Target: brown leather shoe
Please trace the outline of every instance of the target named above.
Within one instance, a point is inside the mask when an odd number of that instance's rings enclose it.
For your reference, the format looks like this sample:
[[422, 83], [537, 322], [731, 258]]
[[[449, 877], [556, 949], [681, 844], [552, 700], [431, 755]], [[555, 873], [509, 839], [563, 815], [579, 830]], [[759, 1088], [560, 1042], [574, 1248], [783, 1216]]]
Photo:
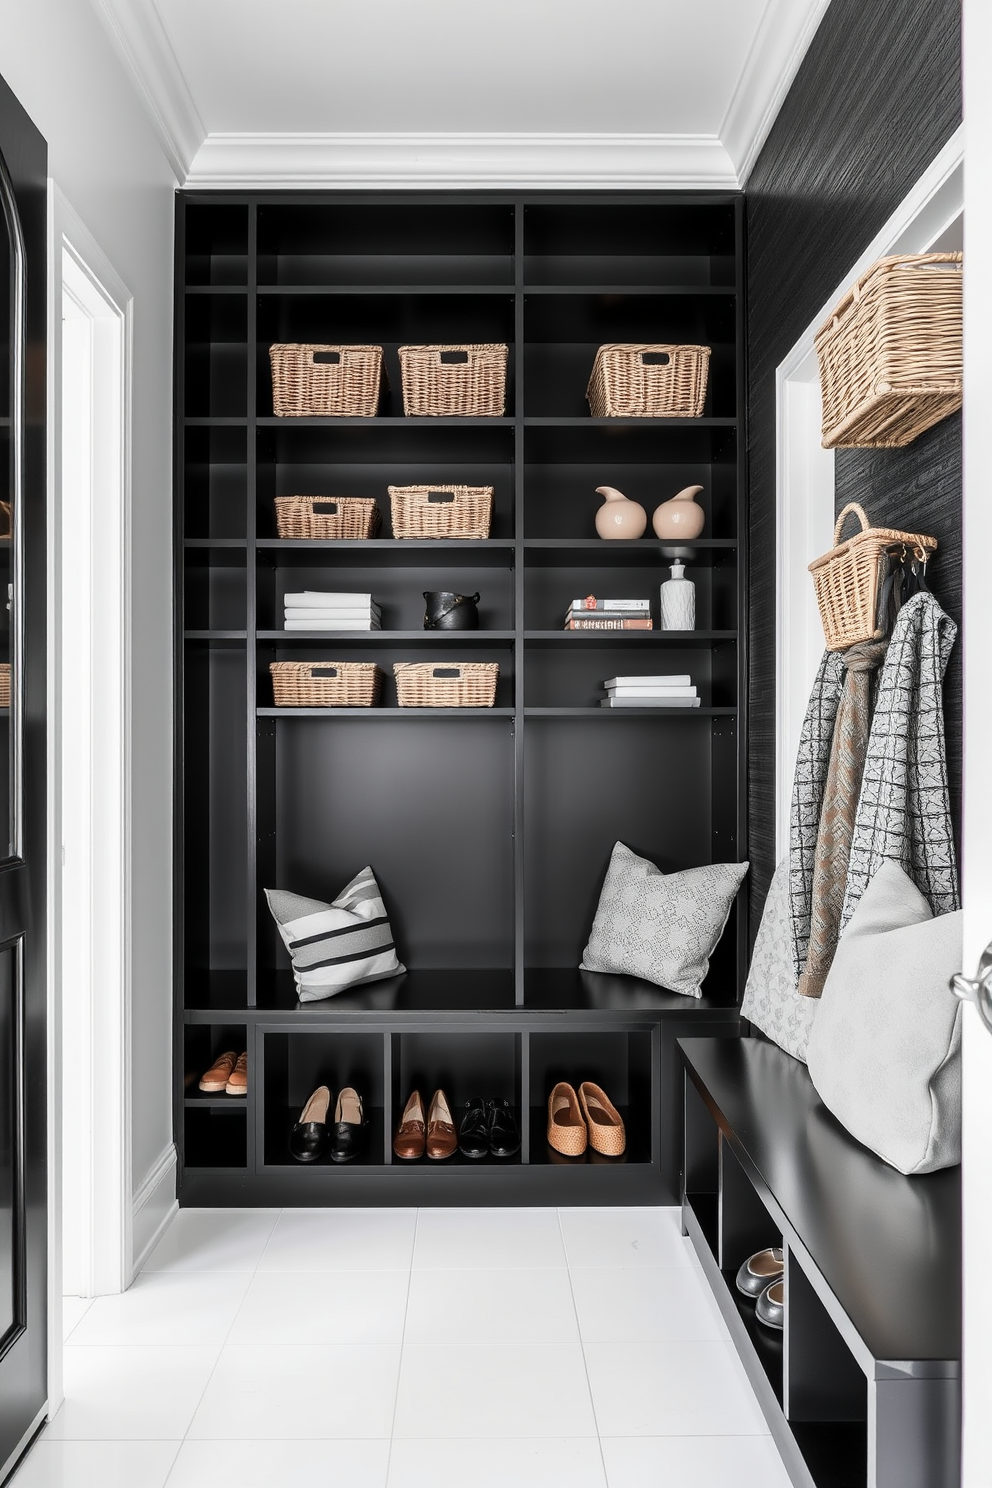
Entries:
[[393, 1151], [396, 1157], [403, 1160], [415, 1160], [423, 1157], [426, 1143], [426, 1122], [422, 1098], [419, 1091], [414, 1090], [407, 1101], [393, 1140]]
[[578, 1093], [580, 1107], [587, 1126], [589, 1142], [595, 1151], [610, 1157], [620, 1156], [625, 1150], [626, 1140], [623, 1120], [600, 1086], [587, 1081], [580, 1085]]
[[443, 1160], [452, 1156], [458, 1151], [458, 1139], [450, 1109], [443, 1090], [436, 1090], [432, 1098], [427, 1119], [426, 1152], [428, 1158], [434, 1160]]
[[586, 1125], [575, 1090], [567, 1082], [559, 1082], [552, 1090], [548, 1103], [548, 1115], [547, 1138], [549, 1145], [556, 1151], [567, 1157], [581, 1156], [586, 1150], [588, 1138]]
[[226, 1084], [226, 1093], [230, 1095], [239, 1096], [247, 1094], [248, 1081], [247, 1074], [247, 1051], [239, 1055], [233, 1070]]
[[202, 1091], [208, 1093], [222, 1093], [226, 1091], [228, 1082], [237, 1062], [237, 1054], [233, 1049], [219, 1055], [212, 1066], [201, 1077], [198, 1088]]

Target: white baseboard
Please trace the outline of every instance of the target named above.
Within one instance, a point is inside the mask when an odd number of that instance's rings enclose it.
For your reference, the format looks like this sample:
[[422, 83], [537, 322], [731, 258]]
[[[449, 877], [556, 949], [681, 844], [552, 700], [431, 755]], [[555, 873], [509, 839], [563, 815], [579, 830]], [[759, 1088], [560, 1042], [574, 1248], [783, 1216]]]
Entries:
[[135, 1191], [133, 1202], [132, 1233], [132, 1255], [131, 1280], [136, 1275], [178, 1211], [175, 1189], [177, 1154], [175, 1143], [169, 1143]]

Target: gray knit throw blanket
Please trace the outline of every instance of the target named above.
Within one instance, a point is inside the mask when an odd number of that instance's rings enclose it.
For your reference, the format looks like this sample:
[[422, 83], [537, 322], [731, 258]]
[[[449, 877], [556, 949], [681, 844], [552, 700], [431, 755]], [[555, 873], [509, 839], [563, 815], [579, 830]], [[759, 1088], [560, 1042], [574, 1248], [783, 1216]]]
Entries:
[[[959, 908], [957, 872], [949, 803], [941, 685], [958, 628], [929, 593], [914, 595], [898, 613], [879, 678], [848, 858], [846, 884], [838, 929], [842, 931], [879, 866], [887, 858], [899, 863], [923, 892], [935, 916]], [[842, 654], [829, 652], [823, 656], [810, 699], [798, 750], [790, 827], [790, 912], [796, 982], [805, 970], [810, 943], [817, 845], [837, 714], [845, 673]]]

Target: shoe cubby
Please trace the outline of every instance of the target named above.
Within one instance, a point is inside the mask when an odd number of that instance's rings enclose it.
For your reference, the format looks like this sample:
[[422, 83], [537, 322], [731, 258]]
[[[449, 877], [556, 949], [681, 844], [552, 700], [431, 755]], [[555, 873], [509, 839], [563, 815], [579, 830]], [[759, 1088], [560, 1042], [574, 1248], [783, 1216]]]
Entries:
[[[858, 1143], [822, 1108], [805, 1066], [762, 1038], [706, 1039], [687, 1037], [680, 1046], [684, 1068], [683, 1231], [688, 1234], [793, 1483], [804, 1488], [896, 1484], [903, 1488], [955, 1488], [959, 1480], [958, 1446], [960, 1401], [959, 1169], [947, 1169], [923, 1178], [905, 1178]], [[769, 1246], [782, 1246], [785, 1262], [785, 1307], [783, 1331], [771, 1330], [757, 1318], [754, 1301], [737, 1292], [736, 1273], [749, 1256]]]
[[[521, 1035], [508, 1032], [473, 1036], [462, 1031], [438, 1031], [429, 1033], [408, 1032], [391, 1036], [392, 1094], [392, 1124], [394, 1131], [410, 1093], [419, 1089], [427, 1114], [434, 1091], [444, 1090], [457, 1129], [472, 1099], [500, 1099], [508, 1102], [522, 1134], [521, 1083]], [[446, 1160], [418, 1160], [433, 1169], [461, 1166], [495, 1165], [501, 1167], [522, 1162], [521, 1152], [509, 1158], [467, 1158], [460, 1152]], [[391, 1150], [389, 1160], [400, 1169], [417, 1166], [415, 1161], [396, 1159]]]
[[249, 1048], [247, 1026], [243, 1023], [188, 1024], [184, 1030], [182, 1070], [182, 1122], [183, 1144], [187, 1165], [198, 1169], [237, 1170], [246, 1168], [248, 1149], [248, 1103], [251, 1098], [253, 1075], [249, 1051], [248, 1095], [229, 1095], [224, 1092], [206, 1094], [198, 1089], [198, 1081], [222, 1053], [231, 1049], [238, 1055]]
[[[207, 1138], [180, 1154], [181, 1204], [396, 1203], [476, 1203], [675, 1203], [678, 1189], [682, 1107], [674, 1041], [694, 1028], [736, 1030], [748, 941], [744, 913], [733, 910], [698, 1001], [635, 978], [579, 970], [612, 848], [619, 839], [667, 872], [746, 858], [746, 513], [741, 423], [743, 199], [736, 193], [279, 191], [180, 192], [177, 200], [176, 449], [177, 615], [183, 616], [177, 663], [177, 1028], [246, 1020], [262, 1086], [247, 1104], [247, 1175], [198, 1166]], [[269, 913], [263, 890], [276, 887], [329, 904], [367, 864], [376, 875], [404, 973], [316, 1003], [299, 1004], [290, 959]], [[656, 341], [698, 342], [712, 347], [707, 404], [699, 418], [590, 418], [585, 391], [600, 343]], [[376, 417], [274, 416], [269, 347], [282, 342], [382, 345], [388, 382]], [[474, 1097], [506, 1097], [519, 1115], [523, 1149], [513, 1160], [392, 1162], [391, 1132], [414, 1083], [427, 1101], [440, 1085], [456, 1110]], [[506, 413], [500, 417], [404, 417], [398, 345], [508, 345]], [[288, 1157], [287, 1132], [315, 1085], [367, 1078], [362, 1051], [380, 1047], [373, 1110], [383, 1113], [374, 1162], [320, 1166], [323, 1182]], [[547, 1081], [560, 1066], [563, 1079], [594, 1079], [631, 1118], [627, 1161], [551, 1164], [543, 1140]], [[659, 622], [659, 590], [677, 557], [697, 590], [693, 632], [564, 632], [565, 611], [577, 596], [648, 598]], [[492, 486], [493, 520], [488, 538], [397, 539], [388, 486]], [[386, 676], [375, 708], [276, 708], [269, 668], [273, 662], [375, 662]], [[705, 529], [693, 542], [600, 541], [595, 530], [599, 485], [616, 487], [652, 512], [685, 486], [699, 486]], [[498, 662], [500, 672], [494, 708], [399, 708], [393, 663]], [[278, 537], [274, 500], [288, 495], [375, 498], [383, 520], [375, 538], [311, 541]], [[382, 610], [380, 631], [284, 631], [285, 594], [305, 590], [372, 594]], [[690, 673], [700, 708], [601, 709], [602, 682], [616, 675]], [[424, 591], [480, 594], [478, 631], [424, 631]]]
[[[652, 1109], [652, 1057], [651, 1036], [649, 1032], [562, 1033], [531, 1033], [529, 1037], [529, 1091], [530, 1163], [556, 1166], [645, 1164], [655, 1160]], [[555, 1084], [565, 1081], [576, 1090], [584, 1080], [599, 1085], [623, 1118], [626, 1135], [626, 1150], [618, 1157], [606, 1157], [589, 1147], [581, 1157], [565, 1157], [547, 1143], [548, 1099]]]
[[[296, 1033], [264, 1029], [260, 1029], [260, 1073], [263, 1164], [270, 1168], [336, 1169], [382, 1165], [385, 1154], [385, 1088], [383, 1036], [372, 1032], [318, 1030]], [[361, 1096], [368, 1125], [363, 1154], [346, 1165], [335, 1163], [327, 1153], [314, 1164], [299, 1164], [292, 1156], [289, 1145], [290, 1135], [314, 1089], [325, 1084], [332, 1093], [327, 1122], [332, 1123], [339, 1091], [350, 1086]]]

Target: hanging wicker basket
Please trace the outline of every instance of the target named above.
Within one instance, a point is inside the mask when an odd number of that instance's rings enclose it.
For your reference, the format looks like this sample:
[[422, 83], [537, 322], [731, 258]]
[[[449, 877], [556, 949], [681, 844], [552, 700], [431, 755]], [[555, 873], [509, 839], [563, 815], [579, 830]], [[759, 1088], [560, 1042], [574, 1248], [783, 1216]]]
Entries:
[[[891, 529], [872, 527], [864, 510], [858, 503], [848, 503], [839, 514], [834, 528], [834, 548], [809, 564], [828, 650], [843, 650], [857, 643], [880, 638], [885, 632], [877, 627], [877, 610], [880, 584], [887, 571], [889, 556], [904, 551], [924, 563], [936, 552], [937, 542], [933, 537]], [[841, 532], [847, 516], [852, 512], [858, 516], [862, 530], [847, 540], [841, 542]]]
[[820, 368], [823, 447], [902, 447], [963, 406], [962, 310], [962, 253], [893, 256], [879, 260], [863, 275], [816, 334], [815, 345]]

